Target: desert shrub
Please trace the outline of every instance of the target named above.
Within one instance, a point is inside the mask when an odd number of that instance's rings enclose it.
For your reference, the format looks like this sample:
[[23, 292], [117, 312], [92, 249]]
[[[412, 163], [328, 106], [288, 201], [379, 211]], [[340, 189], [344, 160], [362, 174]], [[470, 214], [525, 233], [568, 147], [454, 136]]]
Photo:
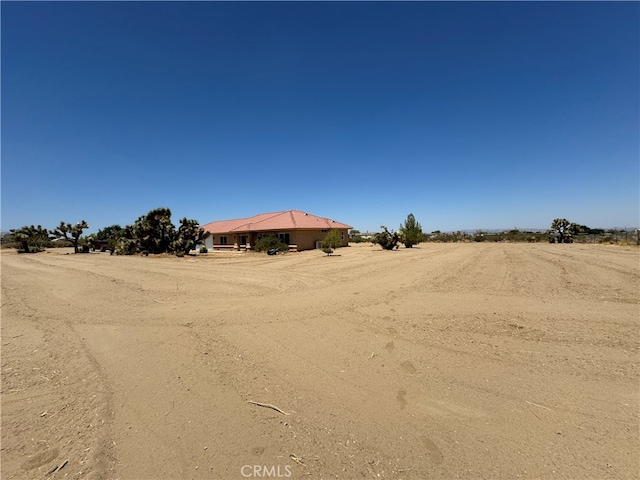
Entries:
[[473, 236], [473, 241], [478, 242], [483, 242], [487, 241], [487, 233], [483, 231], [479, 230], [475, 232]]
[[350, 243], [361, 243], [370, 242], [373, 240], [369, 239], [363, 238], [360, 236], [356, 236], [354, 237], [350, 237], [349, 240]]
[[283, 252], [287, 252], [289, 247], [279, 239], [279, 237], [273, 234], [271, 235], [266, 235], [259, 238], [254, 247], [254, 250], [258, 252], [265, 252], [273, 249], [277, 249]]
[[382, 232], [377, 234], [373, 239], [373, 243], [379, 244], [382, 248], [386, 250], [390, 250], [397, 249], [399, 244], [401, 240], [400, 234], [397, 232], [390, 233], [385, 226], [380, 226], [383, 230]]
[[16, 248], [18, 253], [36, 253], [44, 251], [46, 249], [41, 245], [32, 245], [27, 248], [29, 249], [25, 249], [23, 245], [19, 244]]
[[208, 250], [206, 246], [202, 246], [199, 251], [200, 253], [205, 254], [203, 253], [208, 253]]
[[335, 229], [331, 229], [330, 231], [326, 233], [324, 238], [322, 241], [322, 248], [323, 252], [329, 255], [337, 248], [341, 245], [342, 241], [341, 240], [341, 236], [339, 230]]
[[132, 255], [136, 253], [137, 247], [137, 242], [133, 239], [124, 237], [120, 237], [117, 241], [115, 248], [115, 253], [118, 255]]
[[[453, 232], [444, 232], [436, 231], [426, 235], [426, 241], [433, 242], [443, 243], [454, 242], [468, 242], [474, 239], [472, 236], [464, 232], [459, 231]], [[423, 235], [423, 240], [425, 237]]]

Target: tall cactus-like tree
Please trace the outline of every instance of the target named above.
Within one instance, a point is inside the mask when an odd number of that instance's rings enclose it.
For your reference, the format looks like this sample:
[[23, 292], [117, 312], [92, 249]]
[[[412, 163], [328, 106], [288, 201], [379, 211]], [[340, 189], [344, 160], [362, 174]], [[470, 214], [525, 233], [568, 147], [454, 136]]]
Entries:
[[127, 225], [118, 232], [118, 237], [115, 247], [116, 254], [129, 255], [137, 253], [150, 254], [175, 253], [180, 256], [188, 254], [197, 244], [202, 243], [211, 234], [200, 227], [199, 221], [183, 217], [177, 230], [171, 220], [171, 210], [167, 208], [156, 208], [136, 220], [133, 225]]
[[178, 255], [186, 255], [199, 244], [203, 242], [206, 238], [210, 236], [210, 232], [205, 232], [203, 228], [200, 226], [198, 221], [184, 217], [180, 221], [174, 245], [174, 249]]
[[397, 249], [401, 239], [398, 232], [389, 232], [386, 226], [380, 226], [384, 231], [375, 235], [372, 242], [379, 244], [382, 248], [386, 250], [390, 250]]
[[72, 242], [74, 247], [74, 253], [79, 253], [78, 244], [84, 229], [90, 228], [85, 220], [82, 221], [74, 225], [61, 221], [60, 225], [54, 230], [53, 234], [58, 238], [63, 238], [67, 240]]
[[172, 252], [175, 238], [175, 227], [171, 221], [171, 210], [168, 208], [157, 208], [138, 218], [133, 226], [133, 235], [138, 243], [139, 252], [155, 254]]
[[418, 244], [422, 241], [423, 235], [422, 229], [420, 223], [415, 220], [414, 214], [410, 213], [404, 223], [404, 225], [400, 225], [400, 234], [405, 247], [410, 248], [414, 245]]
[[588, 227], [575, 223], [571, 223], [567, 229], [568, 232], [572, 235], [578, 235], [583, 233], [587, 233]]
[[17, 248], [19, 252], [26, 253], [33, 253], [42, 251], [49, 242], [49, 233], [47, 229], [40, 226], [32, 226], [24, 226], [18, 229], [12, 229], [10, 232], [13, 238], [18, 244]]
[[132, 225], [126, 225], [119, 234], [114, 246], [114, 250], [117, 255], [132, 255], [139, 251], [139, 243], [134, 235], [134, 230]]
[[559, 244], [564, 242], [565, 235], [569, 233], [569, 228], [571, 224], [567, 219], [563, 218], [557, 218], [552, 221], [551, 230], [556, 232], [559, 237]]

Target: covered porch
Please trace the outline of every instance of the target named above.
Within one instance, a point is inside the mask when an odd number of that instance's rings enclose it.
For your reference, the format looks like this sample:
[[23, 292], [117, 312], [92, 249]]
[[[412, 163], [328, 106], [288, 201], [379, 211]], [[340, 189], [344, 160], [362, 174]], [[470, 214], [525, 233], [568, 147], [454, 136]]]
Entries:
[[290, 233], [286, 232], [276, 233], [278, 232], [230, 232], [222, 234], [216, 234], [212, 235], [205, 240], [205, 247], [210, 250], [233, 251], [251, 251], [260, 237], [264, 236], [277, 234], [280, 240], [289, 247], [289, 251], [298, 251], [298, 245], [292, 242], [292, 237]]

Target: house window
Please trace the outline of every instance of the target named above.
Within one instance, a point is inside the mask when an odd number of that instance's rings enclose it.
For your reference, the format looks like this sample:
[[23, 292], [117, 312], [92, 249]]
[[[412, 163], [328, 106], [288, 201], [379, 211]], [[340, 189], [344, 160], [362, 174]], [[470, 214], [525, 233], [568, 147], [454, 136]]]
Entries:
[[223, 245], [227, 245], [227, 237], [225, 236], [220, 236], [220, 244]]
[[290, 234], [288, 233], [279, 233], [278, 236], [279, 240], [283, 243], [287, 245], [290, 245]]
[[345, 234], [344, 231], [342, 232], [341, 233], [341, 240], [345, 241], [344, 240], [345, 238]]
[[321, 233], [325, 234], [329, 232], [328, 231], [327, 229], [323, 229], [322, 231], [321, 229]]

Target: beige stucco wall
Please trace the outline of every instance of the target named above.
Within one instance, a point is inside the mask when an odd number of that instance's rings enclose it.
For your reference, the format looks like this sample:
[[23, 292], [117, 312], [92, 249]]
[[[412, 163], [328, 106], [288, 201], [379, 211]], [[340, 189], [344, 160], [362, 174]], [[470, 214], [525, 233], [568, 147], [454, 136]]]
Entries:
[[216, 246], [220, 245], [220, 236], [227, 236], [227, 245], [233, 246], [238, 240], [239, 242], [239, 237], [235, 238], [237, 234], [233, 233], [217, 233], [213, 234], [205, 240], [205, 246], [208, 248], [212, 248], [212, 246]]
[[[292, 235], [291, 242], [298, 245], [298, 251], [313, 249], [316, 249], [316, 241], [322, 241], [325, 235], [321, 230], [297, 230]], [[342, 245], [340, 246], [348, 246], [348, 230], [339, 230], [343, 234]]]
[[314, 230], [306, 231], [300, 230], [294, 232], [291, 239], [292, 243], [297, 245], [298, 251], [308, 250], [316, 248], [316, 241], [320, 240], [325, 236], [318, 230]]
[[[290, 237], [290, 243], [297, 246], [298, 251], [308, 250], [316, 248], [316, 242], [322, 240], [326, 234], [320, 230], [279, 230], [260, 233], [289, 233]], [[214, 234], [206, 240], [205, 245], [210, 248], [220, 245], [220, 236], [227, 236], [227, 245], [232, 247], [235, 243], [239, 244], [242, 235], [246, 235], [249, 242], [254, 245], [257, 240], [257, 232], [247, 233], [232, 233], [218, 233]], [[340, 230], [342, 237], [342, 246], [348, 246], [348, 229]]]

